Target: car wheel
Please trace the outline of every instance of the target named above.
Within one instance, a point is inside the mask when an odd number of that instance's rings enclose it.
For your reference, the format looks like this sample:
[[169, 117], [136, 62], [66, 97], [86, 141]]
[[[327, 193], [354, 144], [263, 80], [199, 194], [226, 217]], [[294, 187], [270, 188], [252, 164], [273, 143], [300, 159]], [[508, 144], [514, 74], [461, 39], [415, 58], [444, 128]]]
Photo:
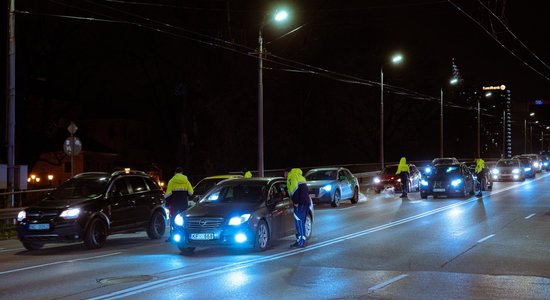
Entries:
[[340, 204], [340, 191], [337, 189], [334, 194], [331, 202], [331, 206], [334, 207], [338, 207]]
[[255, 242], [254, 247], [256, 251], [264, 251], [268, 248], [269, 244], [269, 232], [268, 227], [265, 221], [264, 220], [260, 220], [257, 227], [255, 237]]
[[148, 225], [147, 230], [147, 234], [150, 239], [159, 239], [164, 235], [166, 226], [165, 219], [163, 215], [160, 211], [156, 211], [152, 216]]
[[107, 236], [107, 227], [104, 221], [98, 218], [94, 218], [90, 223], [85, 233], [84, 239], [84, 243], [87, 248], [92, 249], [96, 249], [101, 248], [104, 244], [106, 240]]
[[312, 235], [312, 223], [313, 223], [311, 215], [308, 213], [307, 215], [306, 213], [305, 226], [305, 232], [306, 240], [309, 240]]
[[355, 204], [358, 203], [359, 197], [359, 191], [358, 187], [355, 187], [354, 190], [353, 196], [351, 200], [351, 203]]
[[30, 251], [31, 250], [37, 250], [41, 249], [44, 245], [44, 243], [30, 242], [22, 242], [22, 243], [24, 247], [25, 248]]
[[420, 195], [421, 199], [427, 199], [428, 195], [426, 193], [420, 192]]
[[178, 245], [178, 249], [179, 249], [181, 254], [184, 255], [190, 255], [194, 253], [195, 249], [195, 247], [185, 247], [182, 245]]

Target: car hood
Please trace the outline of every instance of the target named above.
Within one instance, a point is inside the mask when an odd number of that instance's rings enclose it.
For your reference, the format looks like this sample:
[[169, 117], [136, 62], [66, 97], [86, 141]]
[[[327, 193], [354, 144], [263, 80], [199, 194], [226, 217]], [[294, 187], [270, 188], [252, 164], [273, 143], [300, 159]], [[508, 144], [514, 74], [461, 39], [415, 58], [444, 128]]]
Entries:
[[223, 203], [217, 202], [209, 202], [207, 203], [199, 203], [186, 211], [185, 214], [186, 217], [203, 217], [208, 216], [223, 217], [227, 217], [231, 215], [238, 215], [248, 213], [252, 213], [258, 209], [263, 203], [232, 202]]
[[427, 177], [428, 180], [433, 181], [448, 181], [464, 177], [461, 175], [455, 174], [457, 175], [432, 175]]
[[308, 188], [319, 188], [325, 185], [329, 184], [333, 184], [337, 181], [335, 180], [317, 180], [313, 181], [307, 181], [307, 184]]
[[79, 206], [91, 202], [96, 201], [102, 197], [97, 197], [95, 198], [72, 199], [67, 199], [59, 200], [46, 198], [37, 204], [29, 207], [29, 209], [62, 209]]

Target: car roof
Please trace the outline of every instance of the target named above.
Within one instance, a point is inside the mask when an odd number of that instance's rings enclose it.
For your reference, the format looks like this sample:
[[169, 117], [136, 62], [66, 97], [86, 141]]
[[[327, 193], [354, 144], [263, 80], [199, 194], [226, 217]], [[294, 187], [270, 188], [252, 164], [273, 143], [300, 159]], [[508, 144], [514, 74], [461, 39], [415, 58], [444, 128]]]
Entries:
[[227, 174], [223, 175], [219, 175], [209, 176], [202, 179], [222, 179], [239, 178], [243, 178], [243, 176], [242, 175], [234, 174]]
[[285, 181], [285, 178], [281, 177], [255, 177], [251, 178], [237, 178], [230, 180], [225, 180], [219, 183], [220, 184], [226, 185], [231, 184], [236, 184], [245, 182], [249, 182], [253, 181], [258, 182], [262, 182], [266, 184], [269, 184], [275, 181]]
[[315, 171], [323, 171], [336, 170], [345, 169], [347, 168], [339, 167], [326, 167], [322, 168], [317, 168], [309, 170], [307, 173]]

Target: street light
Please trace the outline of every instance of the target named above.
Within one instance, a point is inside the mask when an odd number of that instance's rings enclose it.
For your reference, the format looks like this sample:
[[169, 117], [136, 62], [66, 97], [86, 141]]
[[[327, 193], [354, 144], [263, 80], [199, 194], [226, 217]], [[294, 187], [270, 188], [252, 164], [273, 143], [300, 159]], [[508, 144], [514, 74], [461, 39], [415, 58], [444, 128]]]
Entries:
[[380, 90], [381, 88], [380, 95], [380, 157], [381, 169], [384, 169], [384, 96], [383, 98], [384, 92], [384, 77], [383, 70], [384, 66], [390, 63], [394, 64], [398, 64], [402, 62], [403, 58], [402, 54], [397, 54], [392, 57], [390, 62], [384, 63], [380, 68]]
[[[528, 122], [526, 117], [526, 119], [524, 119], [524, 153], [527, 153], [527, 124], [531, 124], [535, 122]], [[530, 114], [529, 112], [529, 117], [534, 117], [536, 113], [532, 112]], [[537, 120], [536, 122], [538, 122]], [[531, 125], [530, 126], [531, 128]]]
[[[262, 32], [263, 28], [266, 23], [264, 18], [259, 28], [258, 41], [258, 108], [258, 171], [259, 177], [264, 177], [264, 147], [263, 124], [263, 49], [263, 43]], [[281, 22], [287, 19], [289, 15], [286, 10], [281, 9], [276, 11], [273, 15], [273, 21], [277, 22]]]
[[[440, 157], [444, 157], [444, 150], [443, 152], [444, 146], [444, 104], [443, 106], [444, 95], [443, 88], [441, 88], [440, 91]], [[455, 85], [459, 83], [459, 78], [454, 77], [452, 78], [451, 78], [449, 82], [451, 85]]]

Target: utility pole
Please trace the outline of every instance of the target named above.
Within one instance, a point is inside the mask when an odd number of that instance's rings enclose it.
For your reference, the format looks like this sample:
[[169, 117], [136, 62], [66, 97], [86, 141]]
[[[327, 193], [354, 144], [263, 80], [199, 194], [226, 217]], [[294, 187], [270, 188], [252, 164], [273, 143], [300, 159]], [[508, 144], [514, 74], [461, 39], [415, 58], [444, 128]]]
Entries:
[[16, 52], [15, 43], [15, 0], [10, 0], [9, 13], [9, 67], [9, 89], [8, 112], [8, 146], [7, 153], [8, 175], [8, 189], [10, 193], [11, 203], [11, 207], [14, 207], [14, 196], [13, 192], [15, 191], [15, 50]]

